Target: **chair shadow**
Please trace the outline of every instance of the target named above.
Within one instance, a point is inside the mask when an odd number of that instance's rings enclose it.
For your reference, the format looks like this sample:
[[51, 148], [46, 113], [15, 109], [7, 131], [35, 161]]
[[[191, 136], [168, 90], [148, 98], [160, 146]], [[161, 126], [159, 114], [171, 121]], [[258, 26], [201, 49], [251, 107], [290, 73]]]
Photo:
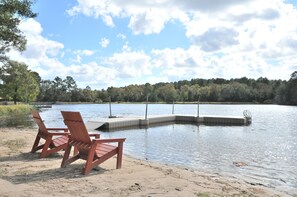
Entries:
[[[73, 164], [70, 166], [65, 167], [67, 168], [60, 168], [44, 170], [33, 173], [20, 174], [11, 176], [2, 176], [1, 178], [10, 182], [14, 184], [21, 184], [25, 183], [36, 182], [52, 180], [64, 178], [65, 179], [75, 179], [79, 178], [86, 177], [86, 175], [82, 175], [82, 169], [83, 165], [81, 164]], [[106, 170], [102, 168], [99, 167], [98, 166], [96, 170], [92, 170], [90, 174], [88, 176], [103, 174]]]
[[[84, 166], [84, 163], [74, 163], [69, 165], [64, 168], [56, 167], [58, 168], [47, 169], [43, 170], [41, 167], [39, 171], [29, 172], [31, 171], [23, 171], [17, 172], [13, 175], [1, 175], [1, 178], [14, 184], [20, 184], [25, 183], [45, 181], [59, 179], [63, 178], [66, 179], [74, 179], [81, 178], [87, 176], [82, 174], [82, 170]], [[10, 157], [0, 157], [0, 163], [8, 161], [11, 162], [25, 162], [27, 163], [31, 161], [30, 166], [34, 165], [34, 162], [39, 162], [39, 154], [33, 153], [22, 153], [18, 155], [14, 155]], [[98, 166], [94, 169], [91, 172], [88, 176], [98, 175], [103, 173], [108, 170], [102, 168]], [[58, 154], [56, 155], [54, 154], [53, 156], [41, 159], [44, 161], [49, 162], [58, 159], [62, 159], [62, 156]]]
[[[1, 162], [14, 161], [24, 161], [24, 162], [28, 161], [32, 161], [38, 159], [39, 159], [39, 154], [41, 153], [22, 153], [18, 154], [4, 157], [0, 157], [0, 164]], [[50, 155], [43, 159], [49, 160], [52, 159], [61, 159], [64, 157], [60, 154], [56, 153]]]

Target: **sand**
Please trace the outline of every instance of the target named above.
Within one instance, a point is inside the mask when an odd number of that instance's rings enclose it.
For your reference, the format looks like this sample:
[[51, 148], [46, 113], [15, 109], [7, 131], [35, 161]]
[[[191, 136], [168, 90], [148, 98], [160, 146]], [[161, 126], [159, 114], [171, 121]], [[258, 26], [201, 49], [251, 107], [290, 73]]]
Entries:
[[61, 161], [63, 156], [63, 151], [46, 158], [38, 159], [38, 153], [29, 153], [37, 132], [36, 129], [24, 128], [0, 128], [0, 196], [148, 196], [199, 196], [203, 197], [212, 196], [289, 196], [289, 194], [259, 185], [253, 185], [241, 180], [235, 178], [178, 167], [140, 160], [130, 157], [124, 154], [123, 159], [123, 165], [121, 169], [115, 169], [116, 163], [116, 158], [110, 159], [102, 164], [86, 176], [80, 173], [85, 161], [78, 161], [64, 168], [60, 168]]

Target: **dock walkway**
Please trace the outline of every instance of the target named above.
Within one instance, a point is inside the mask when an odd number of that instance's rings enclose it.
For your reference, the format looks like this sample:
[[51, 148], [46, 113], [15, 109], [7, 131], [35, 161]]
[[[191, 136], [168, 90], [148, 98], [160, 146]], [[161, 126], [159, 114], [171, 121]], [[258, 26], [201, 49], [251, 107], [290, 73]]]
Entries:
[[129, 116], [125, 117], [105, 118], [95, 118], [90, 120], [86, 123], [87, 127], [91, 129], [108, 130], [119, 129], [133, 127], [139, 127], [152, 125], [157, 124], [164, 124], [172, 122], [172, 123], [179, 122], [186, 123], [205, 124], [209, 124], [232, 125], [247, 125], [251, 122], [248, 118], [240, 116], [199, 116], [199, 117], [191, 115], [183, 115], [173, 114], [171, 115], [155, 115], [147, 117], [147, 119], [143, 116]]

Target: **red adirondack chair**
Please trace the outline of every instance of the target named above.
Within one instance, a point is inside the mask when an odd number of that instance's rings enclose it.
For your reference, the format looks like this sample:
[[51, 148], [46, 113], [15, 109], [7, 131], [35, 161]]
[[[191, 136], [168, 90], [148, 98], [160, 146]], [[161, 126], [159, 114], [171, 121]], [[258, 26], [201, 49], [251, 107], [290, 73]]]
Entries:
[[[69, 164], [79, 159], [87, 160], [83, 169], [83, 174], [89, 174], [92, 169], [115, 155], [117, 155], [117, 160], [116, 167], [117, 169], [121, 168], [122, 163], [122, 159], [123, 145], [125, 138], [110, 139], [95, 139], [91, 140], [90, 136], [89, 136], [85, 125], [81, 116], [79, 112], [71, 112], [61, 111], [62, 115], [64, 119], [64, 122], [67, 126], [71, 134], [69, 137], [69, 141], [62, 161], [61, 167], [65, 167]], [[73, 145], [77, 149], [78, 153], [73, 156], [69, 158], [70, 152]], [[109, 143], [117, 143], [117, 146], [112, 145]]]
[[[41, 154], [40, 152], [39, 158], [41, 158], [45, 157], [62, 149], [66, 149], [68, 140], [69, 133], [67, 128], [46, 128], [46, 127], [38, 111], [32, 111], [32, 115], [34, 120], [37, 124], [39, 128], [38, 131], [35, 141], [32, 148], [31, 153], [33, 153], [37, 151], [38, 150], [42, 149]], [[41, 139], [45, 140], [44, 144], [39, 145], [39, 143]]]

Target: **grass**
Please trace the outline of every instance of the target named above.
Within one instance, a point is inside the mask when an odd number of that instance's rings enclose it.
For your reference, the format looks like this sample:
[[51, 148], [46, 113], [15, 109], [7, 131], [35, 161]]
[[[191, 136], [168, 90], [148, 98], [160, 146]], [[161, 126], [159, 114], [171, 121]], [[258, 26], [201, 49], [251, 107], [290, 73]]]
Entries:
[[9, 116], [17, 114], [29, 114], [32, 109], [32, 107], [28, 105], [21, 104], [19, 105], [0, 105], [0, 117], [5, 116]]
[[199, 197], [210, 197], [210, 195], [208, 193], [200, 192], [196, 195]]
[[26, 125], [26, 126], [30, 125], [32, 121], [31, 120], [30, 116], [29, 116], [32, 109], [32, 107], [28, 105], [21, 104], [19, 105], [0, 105], [0, 126], [4, 127], [17, 126]]

